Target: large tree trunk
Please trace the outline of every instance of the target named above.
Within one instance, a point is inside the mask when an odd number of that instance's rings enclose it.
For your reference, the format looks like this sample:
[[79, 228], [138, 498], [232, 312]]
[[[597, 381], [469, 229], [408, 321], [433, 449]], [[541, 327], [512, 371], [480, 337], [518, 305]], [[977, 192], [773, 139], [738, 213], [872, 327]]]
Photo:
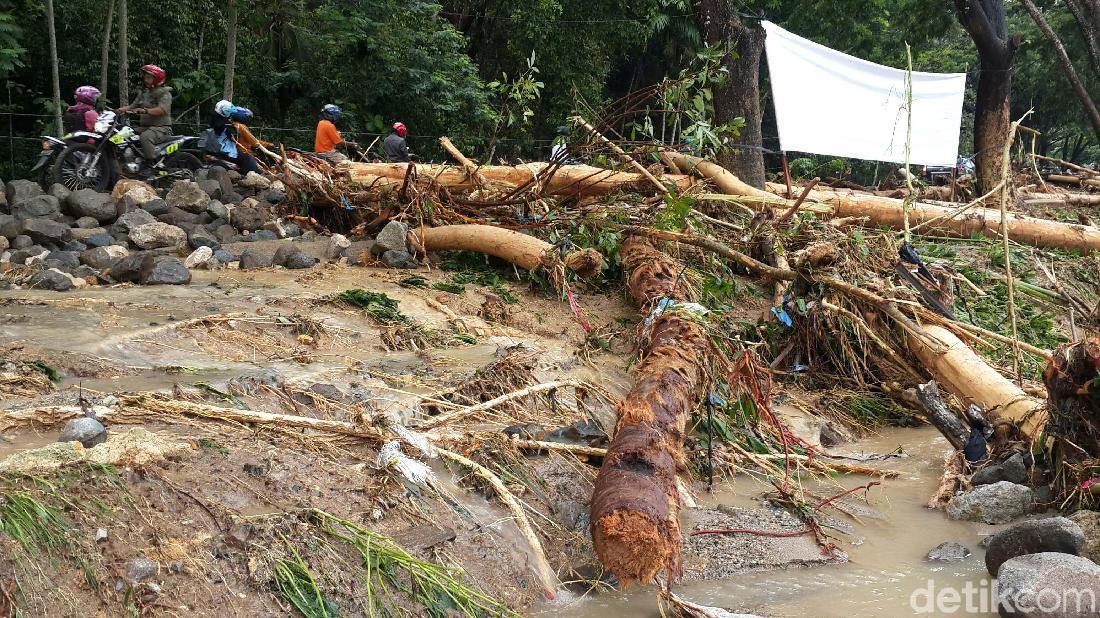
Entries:
[[1032, 0], [1021, 0], [1021, 3], [1051, 44], [1054, 49], [1062, 70], [1082, 104], [1097, 137], [1098, 142], [1100, 142], [1100, 113], [1087, 90], [1081, 81], [1070, 59], [1062, 42]]
[[974, 135], [975, 162], [980, 190], [983, 194], [991, 191], [1003, 180], [1005, 142], [1010, 139], [1010, 106], [1012, 65], [1019, 37], [1009, 37], [1003, 0], [955, 0], [958, 19], [974, 40], [979, 56], [979, 79], [977, 87]]
[[714, 88], [715, 125], [724, 125], [740, 117], [746, 121], [738, 140], [745, 148], [724, 148], [719, 157], [720, 164], [754, 187], [763, 187], [765, 175], [762, 146], [762, 117], [760, 105], [759, 78], [760, 61], [764, 46], [765, 32], [757, 21], [747, 26], [741, 21], [731, 0], [699, 0], [695, 7], [695, 16], [707, 44], [713, 47], [729, 46], [731, 53], [726, 56], [724, 63], [729, 72], [728, 77], [722, 85]]
[[229, 0], [228, 7], [227, 41], [225, 67], [225, 76], [223, 88], [223, 99], [232, 101], [234, 94], [235, 62], [236, 55], [237, 23], [237, 9], [236, 0]]
[[51, 63], [51, 69], [54, 115], [55, 115], [56, 127], [58, 136], [64, 135], [64, 130], [62, 120], [60, 89], [59, 72], [55, 25], [53, 0], [46, 0], [46, 11], [48, 35], [49, 48]]
[[[600, 561], [624, 586], [636, 581], [651, 582], [663, 568], [671, 581], [678, 579], [682, 572], [682, 544], [679, 523], [680, 499], [676, 480], [684, 465], [682, 449], [686, 423], [703, 396], [703, 357], [707, 349], [707, 326], [681, 311], [665, 311], [655, 315], [649, 329], [648, 343], [636, 368], [637, 382], [618, 407], [618, 423], [593, 490], [590, 518], [594, 545]], [[661, 299], [688, 301], [688, 291], [681, 275], [683, 268], [640, 237], [630, 237], [623, 243], [621, 252], [629, 293], [647, 316]]]
[[1095, 77], [1100, 78], [1100, 0], [1067, 0], [1067, 4], [1077, 23], [1084, 39], [1091, 61], [1091, 66]]
[[118, 40], [119, 49], [118, 58], [119, 69], [118, 76], [119, 100], [119, 105], [127, 105], [131, 102], [129, 94], [128, 51], [128, 11], [127, 0], [118, 0], [119, 23]]
[[115, 0], [109, 0], [108, 11], [101, 50], [101, 61], [99, 89], [103, 97], [107, 99], [107, 93], [109, 74], [109, 61], [110, 43], [116, 4]]

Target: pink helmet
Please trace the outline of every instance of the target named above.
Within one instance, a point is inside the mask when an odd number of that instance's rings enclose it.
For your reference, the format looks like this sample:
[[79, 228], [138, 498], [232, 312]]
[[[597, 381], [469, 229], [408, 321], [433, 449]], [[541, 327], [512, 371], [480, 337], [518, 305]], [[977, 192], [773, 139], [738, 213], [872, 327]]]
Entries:
[[403, 138], [407, 135], [407, 130], [406, 126], [401, 122], [395, 122], [392, 127], [395, 133], [399, 136]]
[[95, 105], [101, 93], [98, 89], [93, 86], [85, 85], [76, 89], [74, 96], [75, 102], [84, 103], [91, 106]]

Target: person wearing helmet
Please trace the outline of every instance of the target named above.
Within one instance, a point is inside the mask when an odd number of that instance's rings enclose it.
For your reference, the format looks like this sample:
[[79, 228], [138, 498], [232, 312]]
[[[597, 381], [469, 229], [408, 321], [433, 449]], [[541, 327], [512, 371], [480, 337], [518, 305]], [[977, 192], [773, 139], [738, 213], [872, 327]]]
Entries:
[[117, 109], [121, 113], [137, 114], [140, 126], [135, 129], [139, 134], [142, 153], [145, 160], [151, 164], [155, 157], [155, 145], [172, 137], [172, 122], [171, 111], [172, 99], [171, 88], [166, 85], [166, 72], [157, 65], [143, 65], [141, 69], [144, 87], [131, 104]]
[[347, 160], [347, 156], [335, 150], [339, 147], [355, 150], [359, 146], [354, 142], [345, 142], [334, 124], [342, 117], [342, 111], [340, 107], [334, 104], [326, 104], [322, 109], [322, 117], [319, 121], [316, 128], [314, 151], [323, 158], [333, 164], [339, 163]]
[[552, 141], [550, 161], [566, 161], [568, 154], [568, 143], [570, 132], [570, 126], [558, 126], [555, 131], [555, 136]]
[[66, 133], [72, 133], [78, 131], [93, 131], [98, 118], [98, 113], [95, 107], [101, 92], [93, 86], [81, 86], [74, 92], [74, 104], [68, 107], [63, 116], [63, 126]]
[[383, 142], [383, 147], [388, 160], [392, 162], [407, 162], [411, 161], [410, 155], [406, 140], [407, 130], [406, 126], [401, 122], [394, 122], [391, 133], [387, 136]]
[[255, 159], [239, 147], [238, 140], [240, 133], [237, 127], [238, 123], [242, 126], [253, 118], [253, 114], [249, 109], [235, 105], [227, 100], [221, 100], [216, 104], [209, 124], [214, 137], [217, 141], [220, 152], [228, 159], [237, 164], [241, 172], [246, 174], [250, 171], [260, 173], [259, 167]]

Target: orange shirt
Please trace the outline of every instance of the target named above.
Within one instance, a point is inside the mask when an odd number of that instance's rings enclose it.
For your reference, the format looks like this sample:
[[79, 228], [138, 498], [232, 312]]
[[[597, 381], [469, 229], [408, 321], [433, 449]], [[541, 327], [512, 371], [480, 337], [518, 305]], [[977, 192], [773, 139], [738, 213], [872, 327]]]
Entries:
[[314, 152], [323, 153], [333, 151], [335, 146], [343, 141], [341, 136], [333, 123], [326, 119], [322, 119], [317, 123]]

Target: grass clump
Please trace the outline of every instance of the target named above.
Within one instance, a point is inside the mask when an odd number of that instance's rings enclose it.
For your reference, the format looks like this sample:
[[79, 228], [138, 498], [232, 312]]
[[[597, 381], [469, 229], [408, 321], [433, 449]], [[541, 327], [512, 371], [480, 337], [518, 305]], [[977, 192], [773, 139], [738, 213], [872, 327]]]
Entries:
[[411, 324], [409, 318], [399, 311], [399, 301], [390, 297], [383, 293], [366, 291], [361, 289], [352, 289], [339, 293], [334, 300], [353, 306], [364, 309], [375, 319], [383, 325]]
[[61, 510], [40, 501], [24, 491], [17, 491], [10, 494], [0, 497], [0, 531], [19, 543], [28, 553], [34, 548], [43, 548], [51, 552], [62, 548], [66, 545], [68, 536], [73, 526], [64, 518]]
[[308, 566], [291, 544], [286, 542], [292, 556], [276, 562], [274, 570], [274, 583], [276, 589], [281, 596], [307, 618], [337, 618], [340, 614], [335, 603], [325, 598]]

